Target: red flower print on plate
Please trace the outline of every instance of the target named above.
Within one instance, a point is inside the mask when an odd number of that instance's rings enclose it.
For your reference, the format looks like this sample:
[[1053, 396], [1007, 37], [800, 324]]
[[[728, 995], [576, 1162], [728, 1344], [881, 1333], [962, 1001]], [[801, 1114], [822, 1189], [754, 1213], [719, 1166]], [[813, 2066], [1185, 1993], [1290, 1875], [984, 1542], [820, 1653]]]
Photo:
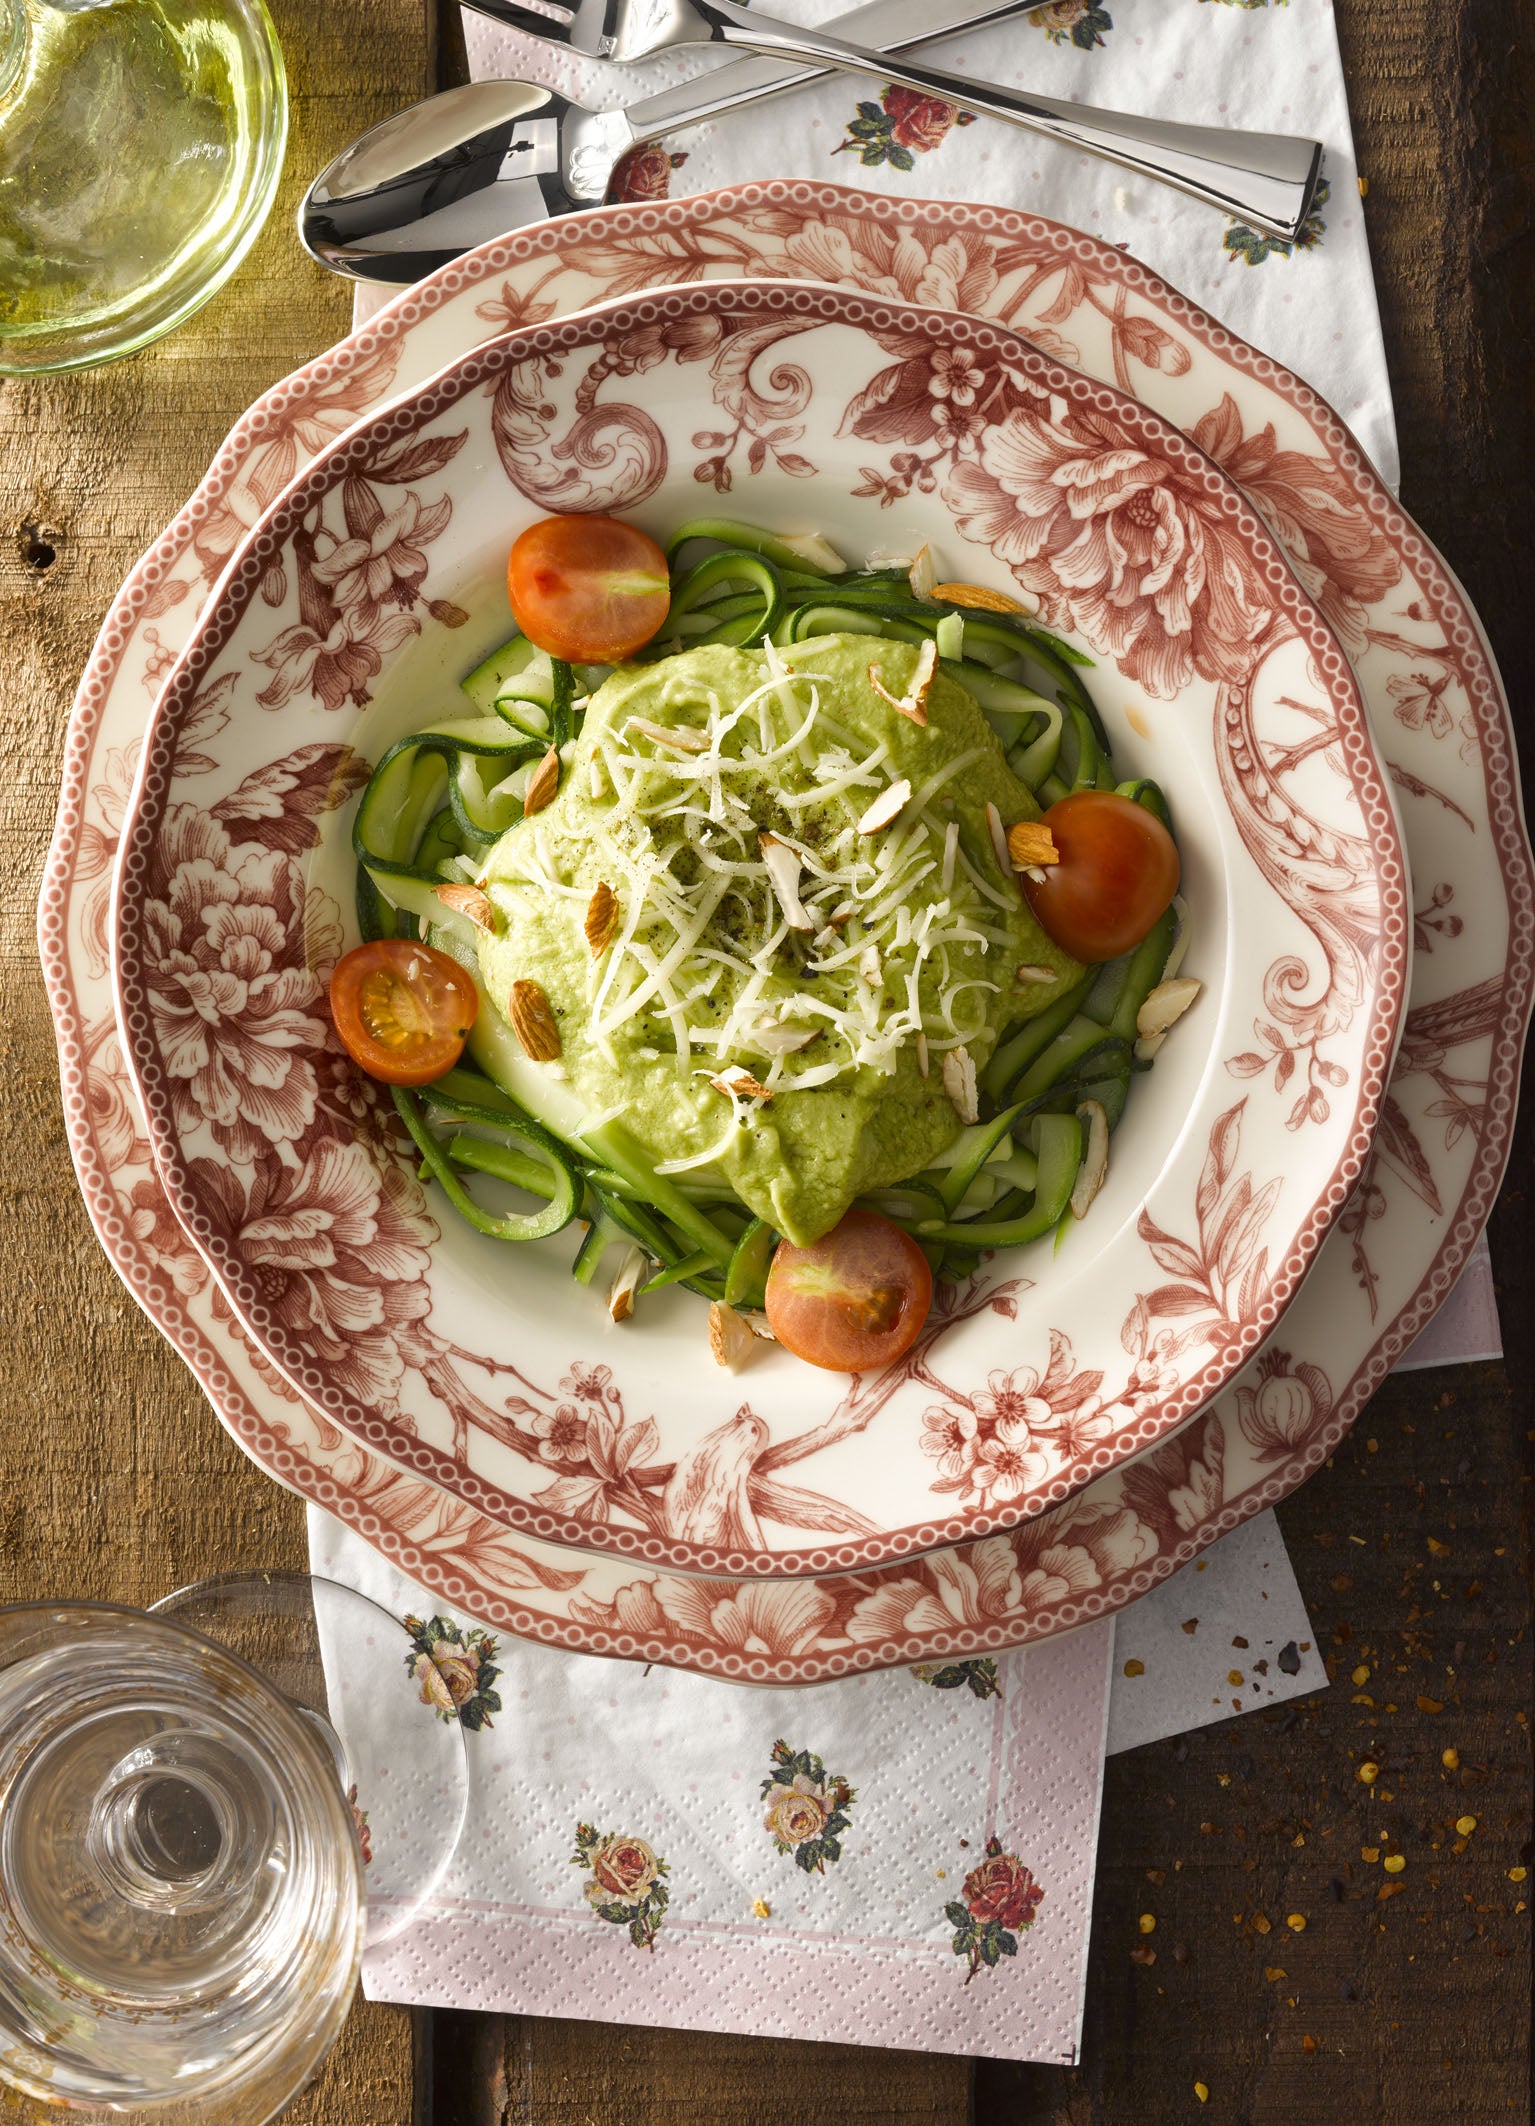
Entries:
[[1194, 677], [1236, 681], [1252, 668], [1255, 646], [1275, 619], [1228, 520], [1205, 488], [1175, 466], [1134, 446], [1119, 425], [1082, 406], [1055, 412], [1046, 401], [1016, 408], [983, 436], [977, 455], [953, 466], [945, 493], [967, 533], [988, 543], [1038, 601], [1046, 624], [1077, 629], [1117, 658], [1124, 673], [1156, 697], [1170, 699]]

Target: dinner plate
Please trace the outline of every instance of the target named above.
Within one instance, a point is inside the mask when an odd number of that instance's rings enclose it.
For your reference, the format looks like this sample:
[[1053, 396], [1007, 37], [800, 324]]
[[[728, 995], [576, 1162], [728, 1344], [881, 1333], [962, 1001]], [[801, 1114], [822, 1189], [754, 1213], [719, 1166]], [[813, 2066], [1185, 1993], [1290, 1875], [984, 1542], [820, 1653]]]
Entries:
[[195, 497], [124, 583], [80, 686], [40, 918], [70, 1138], [89, 1211], [114, 1267], [189, 1364], [230, 1432], [270, 1474], [334, 1513], [435, 1594], [503, 1629], [555, 1644], [787, 1684], [903, 1662], [941, 1662], [1052, 1634], [1131, 1601], [1243, 1519], [1284, 1497], [1330, 1454], [1376, 1385], [1452, 1287], [1484, 1222], [1506, 1159], [1530, 996], [1531, 876], [1506, 709], [1483, 637], [1460, 589], [1315, 394], [1112, 248], [1056, 225], [998, 210], [886, 201], [835, 188], [767, 183], [699, 199], [590, 217], [608, 287], [749, 265], [803, 271], [805, 248], [851, 284], [929, 284], [1050, 331], [1070, 326], [1083, 367], [1135, 378], [1144, 395], [1207, 434], [1266, 505], [1323, 601], [1341, 619], [1398, 788], [1418, 885], [1412, 1008], [1370, 1169], [1286, 1323], [1285, 1336], [1173, 1441], [1019, 1532], [902, 1567], [786, 1588], [714, 1587], [513, 1538], [483, 1515], [355, 1445], [287, 1390], [238, 1332], [156, 1185], [115, 1044], [105, 950], [106, 882], [146, 712], [189, 624], [241, 532], [305, 456], [398, 385], [538, 306], [558, 307], [569, 230], [554, 226], [491, 247], [395, 303], [366, 329], [274, 389], [239, 422]]
[[[489, 341], [353, 427], [279, 495], [235, 554], [155, 705], [115, 872], [113, 956], [124, 1045], [166, 1194], [249, 1333], [291, 1385], [357, 1439], [528, 1536], [686, 1571], [780, 1578], [866, 1568], [1015, 1527], [1165, 1438], [1227, 1381], [1279, 1320], [1366, 1159], [1405, 996], [1407, 895], [1397, 823], [1348, 659], [1253, 505], [1180, 430], [1124, 393], [1042, 354], [1004, 325], [845, 289], [752, 279], [643, 292]], [[943, 1284], [909, 1353], [850, 1379], [764, 1341], [739, 1375], [712, 1360], [706, 1308], [675, 1288], [618, 1324], [568, 1269], [574, 1243], [509, 1249], [451, 1215], [378, 1088], [348, 1066], [325, 1005], [330, 965], [355, 939], [350, 821], [369, 761], [455, 704], [456, 681], [504, 636], [506, 545], [553, 506], [631, 514], [667, 538], [694, 515], [702, 483], [756, 524], [818, 534], [858, 558], [895, 534], [938, 554], [943, 575], [1022, 594], [1085, 655], [1120, 773], [1158, 778], [1177, 818], [1198, 1001], [1134, 1091], [1100, 1194], [1060, 1248], [993, 1252], [963, 1282]], [[696, 1165], [742, 1127], [725, 1095], [704, 1088], [673, 1146]], [[518, 1091], [537, 1108], [575, 1092], [562, 1061], [517, 1053]], [[935, 1058], [965, 1040], [973, 998], [947, 992], [928, 1022]], [[1288, 1072], [1246, 1071], [1254, 1024], [1287, 1023]], [[947, 769], [928, 766], [889, 794], [937, 808]], [[571, 889], [549, 873], [535, 838], [531, 856], [545, 900]], [[820, 703], [807, 678], [798, 712], [811, 725]]]

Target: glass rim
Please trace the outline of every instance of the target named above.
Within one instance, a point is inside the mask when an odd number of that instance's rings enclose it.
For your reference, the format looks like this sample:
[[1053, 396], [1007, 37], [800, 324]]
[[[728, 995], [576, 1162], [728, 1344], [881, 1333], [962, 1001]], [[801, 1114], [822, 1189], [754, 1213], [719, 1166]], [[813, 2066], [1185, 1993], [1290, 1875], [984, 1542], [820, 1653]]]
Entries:
[[[267, 107], [266, 119], [254, 135], [254, 168], [239, 218], [226, 247], [178, 300], [162, 315], [103, 346], [34, 361], [10, 358], [11, 354], [45, 342], [50, 335], [67, 340], [67, 325], [8, 335], [0, 333], [0, 379], [54, 375], [100, 367], [139, 352], [180, 328], [225, 287], [246, 258], [269, 221], [283, 172], [290, 129], [291, 103], [286, 65], [276, 27], [265, 0], [223, 0], [232, 12], [246, 16], [252, 32], [249, 48], [265, 69], [259, 94]], [[0, 75], [9, 57], [20, 57], [26, 26], [26, 0], [0, 0], [0, 27], [9, 15], [18, 28], [7, 37], [0, 33]]]

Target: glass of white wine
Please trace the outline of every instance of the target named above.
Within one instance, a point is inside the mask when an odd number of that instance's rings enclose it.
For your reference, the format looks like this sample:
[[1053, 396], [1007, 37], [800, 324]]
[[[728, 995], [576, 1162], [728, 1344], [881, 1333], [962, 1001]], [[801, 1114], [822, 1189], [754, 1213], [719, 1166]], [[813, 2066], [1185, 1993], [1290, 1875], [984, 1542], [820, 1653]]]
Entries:
[[0, 0], [0, 376], [87, 366], [134, 351], [178, 325], [224, 284], [253, 243], [273, 202], [286, 140], [287, 94], [280, 47], [262, 0]]
[[[466, 1784], [461, 1734], [437, 1721], [410, 1721], [393, 1765], [355, 1762], [330, 1719], [322, 1650], [382, 1630], [404, 1639], [397, 1622], [353, 1591], [303, 1576], [239, 1574], [186, 1589], [150, 1613], [88, 1603], [37, 1603], [0, 1610], [0, 2078], [42, 2102], [88, 2118], [153, 2120], [157, 2126], [262, 2126], [294, 2098], [322, 2063], [347, 2015], [364, 1946], [406, 1925], [444, 1871], [463, 1822]], [[365, 1884], [370, 1840], [358, 1799], [392, 1783], [414, 1835], [392, 1839], [395, 1874], [370, 1931]]]

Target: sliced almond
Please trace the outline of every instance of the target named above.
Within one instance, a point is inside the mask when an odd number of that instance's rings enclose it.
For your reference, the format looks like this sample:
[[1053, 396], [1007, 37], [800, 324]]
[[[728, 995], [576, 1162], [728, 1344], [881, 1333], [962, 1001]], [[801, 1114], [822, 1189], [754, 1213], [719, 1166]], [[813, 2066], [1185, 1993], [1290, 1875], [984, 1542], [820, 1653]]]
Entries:
[[975, 1065], [967, 1048], [962, 1045], [945, 1053], [942, 1068], [943, 1091], [963, 1124], [972, 1125], [979, 1121]]
[[938, 655], [936, 645], [930, 638], [922, 643], [909, 687], [905, 695], [897, 697], [884, 685], [881, 665], [870, 663], [867, 668], [868, 682], [875, 692], [895, 710], [921, 727], [927, 726], [926, 705], [938, 667]]
[[926, 721], [925, 711], [919, 716], [913, 707], [891, 692], [883, 683], [882, 666], [871, 662], [866, 669], [867, 680], [874, 692], [898, 713], [909, 716], [913, 720], [925, 725]]
[[532, 816], [546, 807], [558, 791], [560, 772], [560, 759], [558, 749], [552, 746], [539, 761], [527, 783], [523, 800], [525, 816]]
[[630, 717], [625, 729], [637, 732], [658, 745], [682, 752], [695, 753], [709, 750], [710, 740], [708, 733], [693, 726], [666, 726], [642, 717]]
[[614, 1279], [609, 1289], [607, 1302], [610, 1315], [615, 1323], [620, 1323], [632, 1316], [637, 1290], [646, 1269], [646, 1258], [638, 1246], [631, 1246], [625, 1251]]
[[1024, 603], [1008, 594], [966, 582], [941, 582], [934, 585], [929, 595], [933, 600], [976, 609], [1004, 613], [1027, 613], [1030, 609]]
[[872, 988], [878, 988], [882, 981], [882, 969], [880, 953], [876, 944], [872, 943], [865, 947], [859, 961], [859, 971], [861, 979]]
[[604, 881], [599, 881], [588, 904], [584, 922], [584, 934], [594, 957], [600, 957], [611, 942], [619, 924], [620, 910], [617, 898], [610, 886]]
[[902, 778], [892, 784], [874, 800], [857, 822], [857, 831], [861, 834], [871, 834], [881, 830], [895, 819], [909, 801], [912, 794], [910, 780]]
[[1107, 1176], [1109, 1129], [1105, 1108], [1097, 1101], [1086, 1101], [1079, 1105], [1076, 1115], [1087, 1124], [1087, 1143], [1070, 1198], [1070, 1210], [1077, 1220], [1084, 1218]]
[[508, 1015], [512, 1028], [529, 1059], [538, 1062], [551, 1061], [561, 1055], [561, 1040], [552, 1008], [544, 989], [534, 980], [518, 978], [511, 985], [508, 1008]]
[[1152, 989], [1140, 1008], [1136, 1022], [1137, 1035], [1150, 1037], [1167, 1032], [1193, 1004], [1201, 993], [1204, 985], [1196, 978], [1180, 976], [1170, 980], [1165, 980]]
[[799, 853], [771, 832], [759, 835], [759, 849], [777, 899], [789, 929], [800, 932], [810, 932], [816, 926], [801, 902], [799, 891], [802, 862]]
[[1022, 821], [1014, 824], [1007, 832], [1007, 848], [1013, 864], [1019, 869], [1030, 870], [1060, 863], [1060, 855], [1049, 827], [1042, 821]]
[[930, 601], [934, 598], [937, 586], [937, 571], [935, 561], [930, 547], [924, 544], [913, 559], [908, 570], [908, 579], [913, 595], [921, 601]]
[[1165, 1032], [1150, 1036], [1138, 1038], [1133, 1045], [1133, 1054], [1137, 1061], [1150, 1062], [1165, 1044], [1168, 1037]]
[[468, 884], [446, 883], [433, 888], [435, 896], [444, 906], [465, 917], [478, 928], [494, 935], [497, 928], [496, 910], [488, 897], [480, 888]]
[[766, 1102], [773, 1097], [773, 1090], [761, 1082], [742, 1066], [732, 1066], [710, 1079], [711, 1086], [727, 1096], [751, 1098]]
[[734, 1373], [740, 1371], [752, 1356], [756, 1338], [750, 1325], [742, 1315], [726, 1303], [715, 1301], [709, 1307], [709, 1338], [711, 1351], [716, 1363]]
[[985, 809], [987, 824], [998, 866], [1004, 878], [1011, 877], [1015, 871], [1009, 847], [1007, 834], [1003, 827], [998, 809], [994, 803], [988, 802]]
[[835, 909], [828, 919], [828, 928], [841, 929], [857, 912], [856, 902], [843, 902]]
[[819, 533], [780, 535], [779, 543], [814, 570], [822, 570], [831, 575], [846, 573], [847, 563], [836, 549]]
[[757, 1048], [767, 1054], [781, 1055], [795, 1053], [808, 1046], [818, 1038], [818, 1029], [812, 1026], [793, 1025], [767, 1020], [755, 1029], [752, 1039]]
[[1028, 983], [1056, 983], [1059, 977], [1056, 971], [1042, 964], [1028, 963], [1018, 967], [1015, 973], [1015, 985], [1021, 986]]
[[919, 1030], [915, 1038], [915, 1052], [920, 1075], [925, 1079], [929, 1076], [929, 1050], [926, 1034]]

